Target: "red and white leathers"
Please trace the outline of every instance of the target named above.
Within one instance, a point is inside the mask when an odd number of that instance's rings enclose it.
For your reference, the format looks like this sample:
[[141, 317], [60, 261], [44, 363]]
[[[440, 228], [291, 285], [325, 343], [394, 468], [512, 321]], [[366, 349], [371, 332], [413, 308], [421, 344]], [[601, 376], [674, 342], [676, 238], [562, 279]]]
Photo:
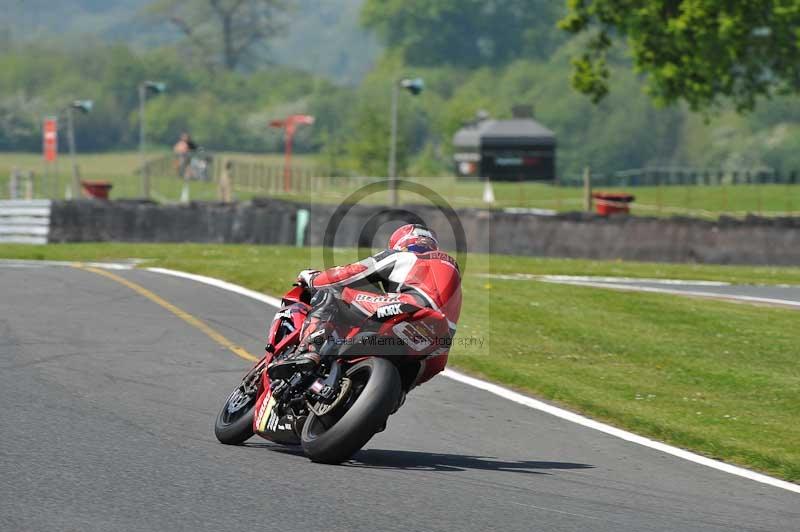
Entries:
[[[368, 315], [376, 313], [375, 305], [405, 303], [418, 306], [428, 307], [444, 315], [450, 337], [454, 336], [460, 313], [462, 299], [460, 272], [456, 261], [446, 253], [437, 250], [424, 253], [416, 253], [405, 251], [387, 250], [358, 262], [325, 270], [312, 278], [308, 286], [312, 292], [322, 289], [338, 289], [351, 288], [343, 293], [342, 300], [352, 308]], [[425, 382], [445, 368], [449, 349], [438, 349], [424, 361], [424, 366], [417, 379], [416, 384]], [[386, 291], [384, 299], [366, 296], [358, 288], [379, 285]]]

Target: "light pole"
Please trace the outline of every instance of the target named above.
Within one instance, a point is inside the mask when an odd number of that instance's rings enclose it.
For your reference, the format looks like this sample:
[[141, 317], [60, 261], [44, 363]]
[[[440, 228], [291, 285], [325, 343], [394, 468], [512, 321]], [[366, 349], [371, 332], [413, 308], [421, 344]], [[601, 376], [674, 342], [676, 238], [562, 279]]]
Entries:
[[423, 79], [419, 78], [410, 79], [406, 78], [392, 84], [391, 115], [390, 150], [389, 157], [388, 172], [390, 195], [390, 201], [393, 207], [398, 205], [396, 165], [396, 152], [398, 119], [398, 97], [400, 87], [404, 88], [414, 95], [420, 94], [424, 87], [424, 83]]
[[150, 198], [150, 189], [149, 170], [146, 163], [145, 152], [145, 105], [147, 93], [160, 94], [166, 91], [166, 83], [162, 82], [144, 81], [138, 85], [139, 107], [139, 142], [141, 181], [142, 194], [144, 198]]
[[93, 106], [93, 100], [76, 100], [66, 107], [68, 131], [68, 142], [72, 167], [72, 197], [77, 198], [80, 193], [80, 179], [78, 167], [76, 159], [76, 149], [73, 110], [76, 109], [85, 114], [90, 112]]

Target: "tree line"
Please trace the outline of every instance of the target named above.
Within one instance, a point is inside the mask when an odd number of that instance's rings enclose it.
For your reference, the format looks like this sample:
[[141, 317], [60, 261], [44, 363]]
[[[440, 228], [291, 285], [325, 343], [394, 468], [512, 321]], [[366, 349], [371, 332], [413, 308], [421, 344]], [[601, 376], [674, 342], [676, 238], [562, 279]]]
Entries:
[[384, 174], [388, 149], [390, 86], [402, 76], [423, 76], [427, 90], [418, 98], [400, 98], [399, 168], [405, 173], [436, 174], [450, 171], [452, 134], [482, 109], [497, 117], [509, 117], [513, 104], [533, 104], [535, 117], [558, 134], [559, 169], [573, 174], [589, 163], [600, 173], [652, 165], [684, 164], [701, 167], [770, 167], [782, 172], [800, 168], [799, 41], [792, 29], [800, 26], [800, 0], [723, 2], [649, 0], [627, 10], [620, 0], [569, 0], [566, 5], [545, 0], [364, 0], [360, 22], [383, 43], [385, 52], [358, 86], [339, 86], [315, 74], [267, 64], [257, 52], [268, 44], [294, 6], [289, 0], [162, 0], [148, 4], [146, 16], [157, 17], [182, 37], [175, 43], [139, 52], [123, 44], [83, 43], [81, 47], [12, 44], [0, 52], [0, 150], [37, 150], [40, 146], [40, 118], [60, 110], [71, 98], [93, 98], [97, 108], [81, 119], [77, 142], [82, 150], [132, 149], [137, 143], [136, 85], [146, 78], [167, 82], [168, 92], [147, 102], [148, 135], [153, 143], [167, 145], [184, 129], [211, 150], [280, 151], [280, 132], [267, 127], [270, 120], [300, 111], [317, 117], [315, 126], [299, 130], [297, 150], [318, 153], [320, 162], [336, 172]]

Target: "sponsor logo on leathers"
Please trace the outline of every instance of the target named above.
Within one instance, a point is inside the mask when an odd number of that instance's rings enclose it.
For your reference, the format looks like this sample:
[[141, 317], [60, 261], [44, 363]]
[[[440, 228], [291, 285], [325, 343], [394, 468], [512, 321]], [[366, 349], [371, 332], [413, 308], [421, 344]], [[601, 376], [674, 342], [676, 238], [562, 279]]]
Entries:
[[400, 303], [382, 306], [378, 308], [376, 312], [376, 318], [384, 318], [401, 314], [402, 312]]
[[374, 296], [362, 294], [357, 294], [354, 300], [358, 302], [360, 301], [374, 303], [389, 303], [399, 300], [399, 295], [385, 296]]

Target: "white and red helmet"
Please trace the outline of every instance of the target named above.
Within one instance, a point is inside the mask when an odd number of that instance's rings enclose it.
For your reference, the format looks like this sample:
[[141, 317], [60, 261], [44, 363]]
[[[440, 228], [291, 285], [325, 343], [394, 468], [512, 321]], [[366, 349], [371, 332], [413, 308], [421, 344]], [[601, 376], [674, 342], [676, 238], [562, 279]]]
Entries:
[[439, 250], [437, 237], [434, 232], [423, 225], [417, 224], [406, 224], [394, 231], [389, 240], [388, 248], [397, 251], [407, 251], [419, 254]]

